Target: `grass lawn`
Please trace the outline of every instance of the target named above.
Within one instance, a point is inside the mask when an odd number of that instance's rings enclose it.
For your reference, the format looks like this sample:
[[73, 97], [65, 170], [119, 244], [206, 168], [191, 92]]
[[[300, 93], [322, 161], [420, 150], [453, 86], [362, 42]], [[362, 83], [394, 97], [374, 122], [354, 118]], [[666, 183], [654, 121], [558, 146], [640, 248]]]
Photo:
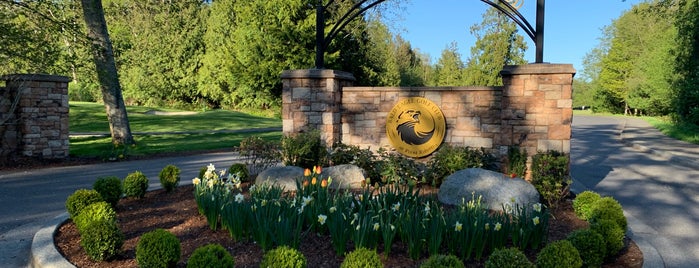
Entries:
[[[641, 117], [666, 135], [673, 138], [684, 141], [696, 144], [699, 144], [699, 126], [683, 123], [676, 123], [667, 117]], [[623, 115], [617, 115], [606, 113], [593, 113], [589, 110], [582, 111], [578, 110], [573, 110], [574, 115], [588, 115], [593, 116], [597, 115], [602, 116], [625, 116]]]
[[[70, 137], [70, 156], [85, 157], [112, 158], [192, 151], [232, 148], [238, 146], [240, 141], [246, 137], [255, 135], [268, 139], [281, 139], [281, 131], [250, 133], [215, 133], [215, 131], [226, 131], [256, 128], [281, 127], [281, 119], [256, 116], [234, 111], [214, 110], [189, 114], [165, 115], [152, 113], [152, 111], [167, 112], [184, 112], [179, 110], [143, 107], [127, 107], [131, 129], [137, 144], [128, 148], [121, 147], [116, 148], [112, 145], [110, 137]], [[81, 102], [70, 102], [70, 133], [109, 133], [109, 128], [103, 104]], [[196, 134], [161, 134], [169, 132], [196, 132]], [[136, 134], [145, 132], [160, 132], [160, 134]], [[205, 133], [212, 130], [214, 133]]]

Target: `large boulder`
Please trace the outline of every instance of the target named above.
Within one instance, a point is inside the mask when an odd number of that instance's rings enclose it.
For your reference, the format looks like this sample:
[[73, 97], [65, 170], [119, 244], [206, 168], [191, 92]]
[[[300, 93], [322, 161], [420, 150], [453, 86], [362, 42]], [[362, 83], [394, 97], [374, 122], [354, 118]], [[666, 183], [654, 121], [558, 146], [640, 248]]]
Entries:
[[365, 179], [366, 174], [364, 170], [356, 165], [345, 164], [343, 165], [331, 166], [322, 170], [322, 178], [331, 178], [332, 182], [328, 187], [335, 189], [359, 189], [362, 187], [362, 183]]
[[539, 203], [539, 194], [534, 186], [526, 181], [518, 178], [511, 178], [508, 175], [478, 168], [470, 168], [462, 170], [456, 172], [445, 179], [439, 189], [438, 198], [442, 203], [454, 205], [461, 204], [462, 200], [469, 201], [473, 197], [477, 198], [481, 195], [483, 205], [489, 209], [497, 211], [502, 211], [504, 205], [508, 205], [514, 207], [515, 204], [522, 206]]
[[255, 181], [255, 184], [259, 185], [266, 182], [268, 183], [275, 184], [284, 188], [285, 191], [296, 191], [297, 187], [296, 180], [302, 178], [304, 174], [304, 169], [299, 167], [293, 166], [280, 166], [276, 167], [273, 167], [266, 169], [258, 174]]

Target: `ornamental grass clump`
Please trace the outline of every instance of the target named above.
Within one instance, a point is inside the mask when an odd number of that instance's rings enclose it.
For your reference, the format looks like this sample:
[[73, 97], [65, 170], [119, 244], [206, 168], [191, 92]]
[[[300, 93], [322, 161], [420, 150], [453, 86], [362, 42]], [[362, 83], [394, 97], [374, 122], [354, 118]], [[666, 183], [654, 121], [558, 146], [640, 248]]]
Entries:
[[626, 233], [627, 227], [627, 220], [623, 213], [622, 207], [618, 201], [611, 197], [604, 197], [594, 203], [591, 212], [589, 220], [592, 223], [596, 222], [600, 220], [610, 220], [614, 222]]
[[231, 268], [235, 267], [235, 262], [233, 258], [227, 250], [219, 244], [209, 244], [196, 249], [189, 258], [187, 262], [187, 268], [198, 268], [202, 267], [211, 268]]
[[436, 255], [431, 256], [418, 267], [420, 268], [465, 268], [464, 264], [459, 258], [454, 255], [447, 255], [440, 254]]
[[67, 198], [65, 205], [68, 213], [71, 219], [74, 219], [80, 212], [84, 208], [93, 203], [104, 201], [100, 193], [95, 190], [87, 189], [78, 189], [72, 194]]
[[123, 194], [123, 188], [121, 179], [115, 176], [107, 176], [99, 178], [94, 182], [93, 187], [98, 193], [102, 196], [103, 200], [110, 204], [112, 207], [116, 207], [117, 203], [121, 198]]
[[299, 251], [293, 248], [286, 246], [280, 246], [280, 247], [267, 251], [264, 255], [261, 263], [260, 264], [260, 268], [267, 268], [271, 267], [278, 268], [303, 268], [307, 267], [307, 262], [305, 256]]
[[92, 260], [99, 261], [109, 260], [118, 254], [124, 242], [125, 237], [117, 225], [116, 221], [102, 220], [95, 220], [87, 223], [80, 232], [81, 239], [80, 244], [87, 254]]
[[347, 255], [341, 264], [339, 268], [382, 268], [384, 267], [376, 250], [373, 250], [365, 248], [358, 248], [347, 254]]
[[588, 220], [592, 214], [592, 210], [593, 206], [597, 201], [601, 199], [601, 197], [598, 193], [591, 191], [584, 191], [579, 194], [576, 197], [573, 201], [572, 205], [575, 213], [580, 219], [584, 220]]
[[544, 247], [537, 255], [536, 264], [537, 268], [557, 268], [561, 267], [576, 268], [582, 267], [582, 260], [578, 251], [569, 240], [560, 240], [551, 243]]
[[181, 250], [180, 240], [173, 234], [163, 229], [156, 229], [156, 230], [148, 232], [142, 235], [139, 240], [136, 247], [136, 261], [139, 267], [174, 267], [180, 258]]
[[148, 186], [148, 179], [143, 173], [139, 171], [135, 171], [127, 175], [124, 179], [123, 184], [124, 190], [124, 194], [126, 197], [143, 198], [147, 192]]
[[578, 249], [583, 262], [583, 267], [600, 267], [604, 260], [606, 253], [606, 244], [604, 238], [598, 233], [589, 229], [580, 229], [571, 233], [566, 239], [571, 242], [576, 249]]
[[485, 268], [535, 268], [535, 266], [532, 262], [528, 260], [526, 256], [522, 251], [517, 248], [504, 248], [500, 249], [497, 249], [491, 253], [485, 263]]
[[76, 227], [81, 234], [84, 233], [85, 228], [92, 222], [101, 220], [108, 221], [116, 223], [116, 213], [110, 204], [101, 200], [100, 202], [93, 203], [84, 208], [77, 216], [73, 218], [73, 222], [75, 223]]
[[159, 178], [161, 185], [166, 192], [171, 192], [178, 186], [180, 179], [180, 170], [177, 166], [173, 165], [167, 165], [161, 170], [159, 174]]

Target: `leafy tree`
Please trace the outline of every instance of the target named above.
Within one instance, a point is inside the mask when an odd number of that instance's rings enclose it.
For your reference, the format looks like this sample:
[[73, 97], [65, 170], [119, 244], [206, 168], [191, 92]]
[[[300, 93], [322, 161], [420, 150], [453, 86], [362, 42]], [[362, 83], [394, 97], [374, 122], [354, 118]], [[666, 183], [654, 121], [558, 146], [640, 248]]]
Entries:
[[462, 85], [462, 74], [464, 66], [459, 52], [456, 43], [452, 42], [444, 51], [443, 49], [441, 56], [438, 61], [435, 69], [436, 77], [436, 86], [458, 86]]
[[[678, 76], [673, 81], [674, 89], [673, 93], [676, 97], [673, 104], [677, 119], [683, 121], [697, 125], [699, 125], [699, 88], [696, 86], [699, 85], [699, 3], [695, 0], [682, 0], [676, 1], [678, 11], [676, 21], [678, 45], [674, 55], [674, 59], [676, 64], [674, 69]], [[674, 4], [675, 1], [666, 1]]]
[[205, 53], [202, 60], [202, 65], [199, 75], [198, 92], [211, 106], [233, 107], [234, 102], [231, 96], [235, 89], [234, 87], [233, 60], [234, 55], [232, 49], [234, 42], [232, 35], [235, 28], [236, 13], [232, 12], [237, 1], [235, 0], [218, 0], [211, 3], [210, 12], [206, 22], [206, 31], [204, 35]]

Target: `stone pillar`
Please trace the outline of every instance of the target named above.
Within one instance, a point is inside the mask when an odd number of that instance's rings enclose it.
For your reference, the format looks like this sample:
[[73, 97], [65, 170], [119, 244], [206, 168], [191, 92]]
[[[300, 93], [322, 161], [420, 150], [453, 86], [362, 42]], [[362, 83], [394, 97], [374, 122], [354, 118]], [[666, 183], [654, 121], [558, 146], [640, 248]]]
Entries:
[[[10, 97], [2, 100], [4, 108], [3, 112], [12, 113], [11, 119], [6, 121], [2, 135], [8, 142], [4, 142], [2, 149], [16, 155], [52, 159], [59, 159], [69, 157], [69, 115], [68, 92], [69, 77], [39, 74], [23, 74], [21, 75], [7, 75], [0, 78], [5, 81], [7, 94], [2, 95]], [[4, 109], [13, 109], [5, 106], [6, 103], [17, 103], [12, 112]]]
[[355, 80], [352, 74], [340, 71], [321, 69], [308, 69], [304, 70], [288, 70], [282, 72], [281, 77], [283, 83], [282, 102], [283, 135], [287, 135], [315, 129], [320, 131], [322, 140], [328, 145], [341, 141], [341, 117], [342, 87], [351, 86]]

